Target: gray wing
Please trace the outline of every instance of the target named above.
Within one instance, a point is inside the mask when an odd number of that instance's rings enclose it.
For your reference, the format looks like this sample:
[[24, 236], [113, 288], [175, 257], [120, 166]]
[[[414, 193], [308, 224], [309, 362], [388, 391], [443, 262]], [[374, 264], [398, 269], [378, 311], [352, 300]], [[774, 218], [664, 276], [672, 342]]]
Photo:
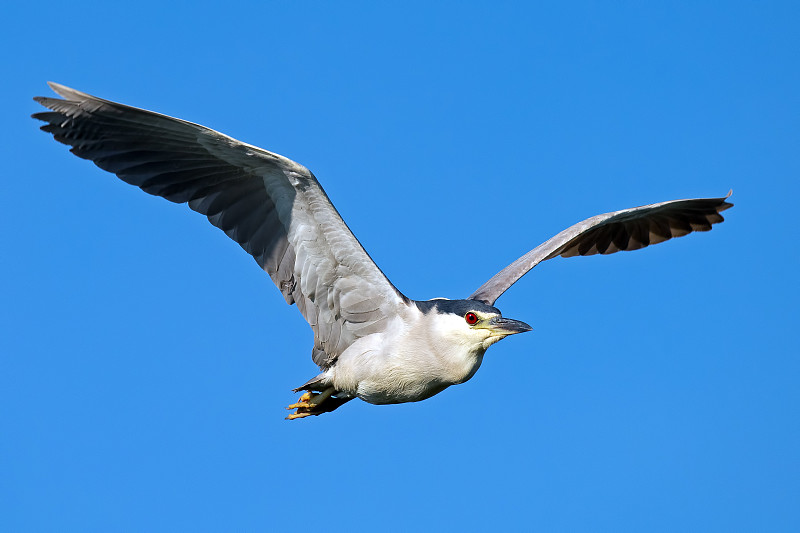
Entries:
[[289, 304], [295, 303], [316, 334], [312, 358], [324, 370], [356, 339], [376, 331], [407, 300], [388, 280], [371, 259], [346, 225], [311, 172], [287, 158], [241, 142], [197, 124], [97, 98], [51, 82], [50, 87], [65, 99], [38, 97], [34, 99], [52, 111], [36, 113], [32, 116], [47, 123], [40, 129], [53, 134], [56, 140], [72, 147], [71, 152], [147, 192], [177, 203], [187, 203], [191, 209], [207, 216], [209, 221], [242, 246], [270, 276]]
[[730, 191], [726, 197], [676, 200], [627, 209], [595, 216], [569, 227], [520, 258], [487, 281], [468, 298], [492, 305], [502, 293], [540, 262], [557, 256], [570, 257], [580, 255], [609, 254], [622, 251], [639, 249], [696, 231], [710, 231], [713, 224], [724, 221], [720, 212], [733, 206], [725, 200], [731, 195]]

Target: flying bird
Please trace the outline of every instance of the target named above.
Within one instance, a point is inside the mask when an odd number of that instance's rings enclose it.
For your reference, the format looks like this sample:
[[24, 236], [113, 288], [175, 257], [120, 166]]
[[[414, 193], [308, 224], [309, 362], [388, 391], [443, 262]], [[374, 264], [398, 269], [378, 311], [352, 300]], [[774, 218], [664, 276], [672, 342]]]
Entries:
[[561, 256], [604, 254], [641, 248], [696, 231], [707, 231], [724, 219], [720, 213], [733, 205], [724, 197], [668, 201], [594, 216], [565, 229], [497, 273], [465, 299], [416, 301], [403, 295], [375, 264], [347, 226], [310, 170], [294, 161], [194, 123], [99, 98], [55, 83], [48, 84], [61, 98], [35, 97], [48, 110], [31, 116], [46, 123], [40, 128], [71, 148], [71, 152], [150, 194], [178, 203], [186, 203], [239, 244], [271, 278], [288, 304], [295, 304], [314, 332], [312, 358], [321, 372], [294, 390], [303, 393], [289, 408], [289, 420], [330, 412], [356, 397], [375, 405], [419, 401], [470, 379], [479, 368], [487, 348], [507, 336], [531, 330], [529, 324], [504, 317], [494, 305], [499, 296], [541, 261]]

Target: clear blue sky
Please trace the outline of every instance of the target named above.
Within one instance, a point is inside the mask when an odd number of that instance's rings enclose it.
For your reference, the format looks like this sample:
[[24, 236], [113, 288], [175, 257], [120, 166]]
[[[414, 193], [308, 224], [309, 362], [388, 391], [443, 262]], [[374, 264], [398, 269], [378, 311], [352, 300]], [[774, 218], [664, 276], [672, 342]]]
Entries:
[[[4, 7], [2, 26], [3, 175], [0, 185], [4, 206], [0, 262], [0, 527], [7, 531], [488, 531], [800, 531], [800, 375], [797, 202], [800, 167], [800, 10], [795, 2], [572, 3], [537, 7], [474, 3], [203, 2], [44, 2]], [[292, 389], [314, 375], [311, 331], [247, 254], [191, 210], [151, 197], [69, 154], [30, 119], [47, 80], [203, 124], [295, 159], [313, 170], [354, 232], [392, 281], [411, 298], [464, 297], [506, 264], [564, 227], [597, 213], [676, 198], [733, 194], [734, 207], [714, 231], [615, 256], [552, 260], [538, 267], [497, 302], [506, 316], [530, 322], [534, 330], [491, 347], [474, 379], [422, 403], [380, 407], [354, 401], [333, 414], [291, 423], [283, 420]]]

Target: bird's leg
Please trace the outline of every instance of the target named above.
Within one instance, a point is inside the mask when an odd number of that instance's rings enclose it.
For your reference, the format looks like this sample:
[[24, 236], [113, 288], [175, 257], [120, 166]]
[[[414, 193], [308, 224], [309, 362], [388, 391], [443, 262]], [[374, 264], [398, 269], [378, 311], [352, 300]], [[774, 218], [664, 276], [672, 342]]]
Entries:
[[326, 412], [333, 409], [326, 409], [320, 405], [330, 398], [336, 390], [332, 386], [319, 393], [307, 392], [302, 395], [296, 403], [290, 405], [285, 409], [297, 409], [294, 413], [289, 414], [286, 419], [291, 420], [319, 414]]
[[323, 402], [333, 394], [334, 390], [333, 388], [329, 388], [320, 393], [306, 392], [299, 398], [297, 403], [289, 405], [286, 409], [312, 409]]

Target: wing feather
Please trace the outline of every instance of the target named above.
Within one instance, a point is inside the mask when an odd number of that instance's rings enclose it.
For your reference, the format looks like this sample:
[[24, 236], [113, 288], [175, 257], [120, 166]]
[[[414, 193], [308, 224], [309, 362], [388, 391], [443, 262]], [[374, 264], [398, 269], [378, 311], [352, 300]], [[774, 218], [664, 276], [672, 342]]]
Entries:
[[709, 231], [713, 225], [724, 220], [720, 213], [733, 205], [725, 200], [730, 197], [730, 191], [727, 196], [719, 198], [705, 198], [669, 201], [598, 215], [585, 220], [568, 228], [526, 254], [491, 278], [468, 298], [493, 305], [499, 296], [524, 275], [542, 261], [558, 256], [569, 257], [580, 255], [609, 254], [621, 251], [638, 249], [697, 231]]
[[101, 99], [51, 82], [50, 87], [62, 98], [38, 97], [34, 99], [50, 110], [34, 114], [34, 118], [45, 122], [41, 129], [53, 135], [56, 140], [70, 146], [72, 152], [150, 194], [163, 197], [173, 203], [187, 203], [191, 209], [204, 215], [253, 257], [270, 276], [289, 304], [295, 303], [315, 332], [313, 360], [323, 368], [329, 366], [351, 343], [371, 329], [364, 327], [380, 323], [408, 301], [385, 277], [350, 231], [311, 172], [301, 165], [281, 156], [241, 142], [194, 123]]

